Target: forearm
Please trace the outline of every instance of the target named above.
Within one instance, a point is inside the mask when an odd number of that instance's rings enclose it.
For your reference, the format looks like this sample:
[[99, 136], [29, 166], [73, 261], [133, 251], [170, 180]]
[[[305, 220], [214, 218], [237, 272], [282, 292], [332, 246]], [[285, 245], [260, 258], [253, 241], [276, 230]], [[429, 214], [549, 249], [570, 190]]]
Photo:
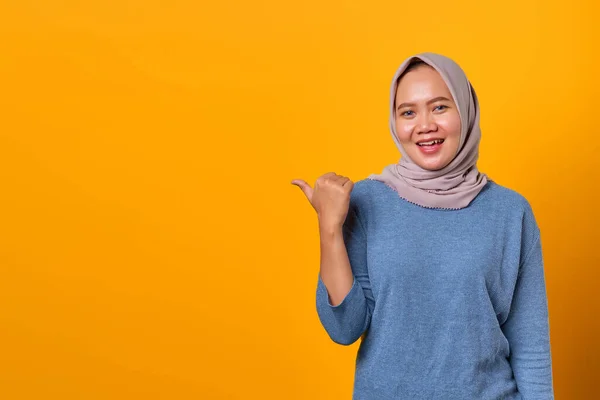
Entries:
[[330, 226], [319, 222], [320, 242], [320, 275], [322, 280], [326, 287], [329, 294], [329, 302], [334, 306], [340, 304], [352, 287], [354, 279], [348, 255], [343, 236], [342, 226]]
[[519, 392], [524, 400], [550, 400], [554, 398], [553, 389], [552, 364], [549, 334], [549, 314], [545, 283], [544, 266], [539, 233], [530, 251], [523, 261], [516, 284], [509, 316], [502, 328], [509, 342], [511, 350], [510, 360]]

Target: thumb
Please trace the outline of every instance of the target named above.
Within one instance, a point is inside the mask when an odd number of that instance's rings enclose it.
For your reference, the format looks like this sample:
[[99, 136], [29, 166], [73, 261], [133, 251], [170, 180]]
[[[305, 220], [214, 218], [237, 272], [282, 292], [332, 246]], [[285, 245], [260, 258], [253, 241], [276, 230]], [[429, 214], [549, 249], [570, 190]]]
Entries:
[[299, 187], [303, 192], [312, 205], [312, 201], [313, 189], [308, 183], [303, 180], [299, 179], [295, 179], [291, 181], [291, 183]]

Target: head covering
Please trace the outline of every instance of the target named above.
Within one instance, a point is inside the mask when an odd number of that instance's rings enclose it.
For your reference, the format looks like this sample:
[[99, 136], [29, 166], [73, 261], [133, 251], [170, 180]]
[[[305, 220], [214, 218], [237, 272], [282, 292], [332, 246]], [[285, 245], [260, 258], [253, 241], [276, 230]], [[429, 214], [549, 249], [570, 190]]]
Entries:
[[[397, 70], [392, 81], [390, 96], [390, 115], [389, 122], [393, 139], [402, 156], [398, 163], [387, 165], [380, 174], [371, 174], [366, 178], [383, 182], [396, 191], [400, 197], [410, 202], [427, 208], [460, 209], [468, 206], [489, 180], [485, 174], [479, 172], [476, 165], [479, 154], [479, 146], [481, 135], [479, 123], [480, 116], [478, 100], [474, 90], [461, 67], [448, 57], [433, 53], [421, 53], [407, 58]], [[395, 101], [398, 78], [414, 59], [420, 59], [432, 67], [440, 74], [450, 91], [459, 112], [461, 123], [461, 131], [458, 149], [454, 159], [445, 167], [436, 171], [423, 169], [412, 161], [398, 140], [395, 129]]]

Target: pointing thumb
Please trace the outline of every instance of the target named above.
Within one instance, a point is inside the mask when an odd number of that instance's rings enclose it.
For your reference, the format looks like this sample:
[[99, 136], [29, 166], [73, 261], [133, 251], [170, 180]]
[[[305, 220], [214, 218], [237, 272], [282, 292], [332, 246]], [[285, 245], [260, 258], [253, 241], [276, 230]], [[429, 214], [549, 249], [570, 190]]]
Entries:
[[312, 205], [312, 201], [313, 189], [308, 183], [303, 180], [299, 179], [296, 179], [291, 181], [291, 183], [298, 186], [303, 192]]

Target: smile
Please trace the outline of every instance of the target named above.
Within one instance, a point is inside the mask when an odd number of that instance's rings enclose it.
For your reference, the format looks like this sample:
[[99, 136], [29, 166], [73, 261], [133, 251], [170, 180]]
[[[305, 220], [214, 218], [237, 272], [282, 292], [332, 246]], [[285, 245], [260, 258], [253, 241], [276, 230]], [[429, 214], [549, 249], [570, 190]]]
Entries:
[[419, 146], [432, 146], [443, 143], [444, 141], [444, 139], [435, 139], [437, 140], [433, 140], [426, 142], [422, 142], [416, 144]]
[[426, 142], [424, 142], [416, 143], [418, 147], [422, 154], [430, 156], [433, 155], [437, 154], [441, 149], [443, 145], [444, 141], [444, 139], [436, 139]]

